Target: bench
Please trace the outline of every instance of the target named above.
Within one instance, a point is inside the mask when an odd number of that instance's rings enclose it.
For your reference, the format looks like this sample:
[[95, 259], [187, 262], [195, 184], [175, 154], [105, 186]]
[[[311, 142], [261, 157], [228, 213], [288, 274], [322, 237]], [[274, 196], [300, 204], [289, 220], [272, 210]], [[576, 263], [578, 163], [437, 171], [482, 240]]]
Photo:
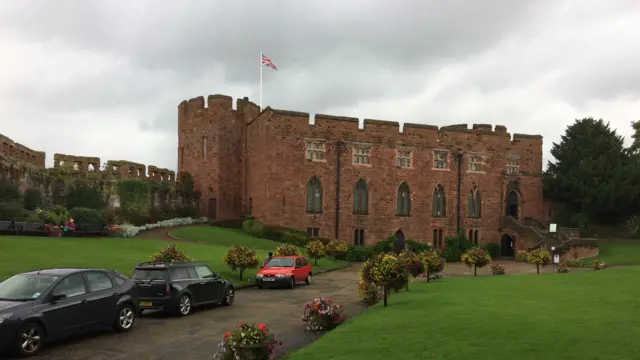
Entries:
[[21, 223], [16, 223], [16, 227], [17, 231], [20, 235], [42, 235], [47, 234], [47, 230], [42, 223], [20, 222]]
[[107, 230], [105, 225], [98, 225], [80, 224], [76, 224], [75, 233], [76, 236], [86, 236], [90, 235], [99, 236], [107, 236]]
[[0, 233], [5, 234], [16, 234], [16, 230], [12, 221], [0, 221]]

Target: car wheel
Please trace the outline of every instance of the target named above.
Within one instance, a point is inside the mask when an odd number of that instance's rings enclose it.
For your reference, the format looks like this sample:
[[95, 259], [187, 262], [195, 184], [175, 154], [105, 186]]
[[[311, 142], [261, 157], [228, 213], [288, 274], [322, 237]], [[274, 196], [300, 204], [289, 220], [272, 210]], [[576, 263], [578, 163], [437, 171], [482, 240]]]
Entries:
[[227, 306], [231, 306], [233, 303], [235, 295], [235, 291], [233, 287], [231, 286], [230, 286], [226, 289], [225, 293], [224, 298], [222, 302], [223, 305]]
[[261, 285], [257, 285], [258, 290], [259, 289], [262, 289], [264, 287]]
[[180, 297], [178, 305], [178, 312], [180, 316], [186, 316], [190, 314], [192, 306], [192, 304], [190, 296], [186, 294], [185, 294]]
[[18, 334], [16, 346], [16, 352], [19, 357], [28, 357], [36, 355], [41, 349], [44, 343], [45, 335], [43, 327], [36, 323], [26, 323], [20, 330]]
[[292, 275], [292, 277], [290, 277], [289, 286], [290, 289], [294, 289], [295, 285], [295, 279]]
[[118, 307], [117, 316], [114, 322], [113, 326], [115, 331], [120, 332], [127, 332], [131, 330], [134, 326], [136, 321], [136, 314], [134, 308], [128, 304], [124, 304]]
[[308, 285], [310, 285], [312, 281], [312, 275], [310, 272], [307, 276], [306, 280], [305, 278], [305, 283]]

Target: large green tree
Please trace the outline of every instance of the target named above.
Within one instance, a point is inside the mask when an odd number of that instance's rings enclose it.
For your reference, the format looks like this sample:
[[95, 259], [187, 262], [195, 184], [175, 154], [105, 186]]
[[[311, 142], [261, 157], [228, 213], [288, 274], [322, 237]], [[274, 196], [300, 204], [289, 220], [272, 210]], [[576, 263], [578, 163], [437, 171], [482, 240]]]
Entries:
[[632, 152], [625, 148], [623, 138], [605, 122], [601, 119], [585, 118], [575, 122], [567, 128], [559, 143], [554, 143], [550, 151], [556, 162], [549, 162], [545, 176], [545, 194], [552, 199], [565, 204], [573, 214], [578, 214], [592, 222], [607, 223], [618, 223], [637, 210], [637, 203], [640, 198], [640, 168]]

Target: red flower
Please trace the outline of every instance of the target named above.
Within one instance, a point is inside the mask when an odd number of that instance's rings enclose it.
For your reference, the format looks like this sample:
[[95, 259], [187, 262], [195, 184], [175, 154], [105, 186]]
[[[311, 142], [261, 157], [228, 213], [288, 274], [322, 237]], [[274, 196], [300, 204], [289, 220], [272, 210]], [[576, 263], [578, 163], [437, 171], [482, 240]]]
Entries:
[[230, 333], [228, 330], [226, 333], [225, 331], [224, 337], [225, 339], [229, 338], [230, 334]]
[[257, 326], [258, 330], [263, 331], [266, 329], [266, 325], [265, 324], [261, 324]]
[[242, 327], [243, 325], [242, 321], [241, 323], [240, 321], [239, 326]]
[[283, 341], [279, 340], [278, 341], [278, 345], [282, 345], [283, 343]]
[[326, 298], [327, 303], [328, 302], [332, 302], [331, 298]]

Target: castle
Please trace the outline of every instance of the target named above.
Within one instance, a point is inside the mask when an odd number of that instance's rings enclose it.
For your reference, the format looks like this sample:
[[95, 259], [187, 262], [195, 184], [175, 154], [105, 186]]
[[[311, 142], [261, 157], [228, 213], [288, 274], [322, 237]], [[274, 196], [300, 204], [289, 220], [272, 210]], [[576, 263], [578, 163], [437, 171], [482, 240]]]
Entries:
[[231, 96], [209, 95], [206, 104], [202, 95], [178, 105], [178, 171], [191, 173], [195, 188], [201, 193], [200, 212], [214, 220], [233, 219], [251, 215], [265, 223], [306, 231], [312, 237], [338, 238], [354, 244], [372, 244], [392, 234], [402, 243], [406, 238], [429, 243], [439, 248], [444, 248], [444, 238], [461, 230], [476, 244], [501, 243], [503, 255], [512, 255], [515, 249], [528, 247], [524, 242], [533, 237], [527, 222], [545, 220], [550, 212], [543, 202], [542, 171], [543, 141], [540, 135], [509, 134], [504, 126], [474, 124], [470, 129], [466, 124], [441, 127], [428, 125], [405, 123], [401, 132], [399, 122], [365, 119], [362, 129], [357, 118], [316, 114], [311, 125], [309, 113], [279, 110], [268, 107], [263, 110], [246, 98], [237, 100], [235, 110]]

